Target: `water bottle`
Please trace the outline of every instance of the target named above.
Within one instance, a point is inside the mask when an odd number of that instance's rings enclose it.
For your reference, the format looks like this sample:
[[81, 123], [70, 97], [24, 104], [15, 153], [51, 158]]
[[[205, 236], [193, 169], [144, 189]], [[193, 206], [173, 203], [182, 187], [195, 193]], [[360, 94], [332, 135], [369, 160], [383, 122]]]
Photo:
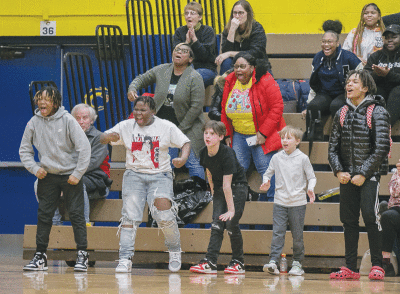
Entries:
[[287, 273], [287, 263], [286, 254], [281, 254], [280, 267], [280, 273]]

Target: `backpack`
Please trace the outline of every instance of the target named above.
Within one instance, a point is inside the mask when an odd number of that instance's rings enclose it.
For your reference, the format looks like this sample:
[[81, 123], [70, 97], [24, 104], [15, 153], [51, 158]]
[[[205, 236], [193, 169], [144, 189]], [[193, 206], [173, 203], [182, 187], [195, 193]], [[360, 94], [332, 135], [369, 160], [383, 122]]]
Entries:
[[[367, 107], [366, 116], [367, 124], [370, 130], [371, 128], [372, 130], [372, 114], [375, 107], [375, 104], [372, 104]], [[343, 127], [345, 117], [349, 108], [346, 104], [345, 106], [343, 106], [340, 112], [340, 116], [339, 118], [341, 127]], [[393, 143], [391, 136], [391, 125], [389, 129], [390, 145], [390, 150], [388, 154], [388, 157], [391, 158], [392, 143]]]

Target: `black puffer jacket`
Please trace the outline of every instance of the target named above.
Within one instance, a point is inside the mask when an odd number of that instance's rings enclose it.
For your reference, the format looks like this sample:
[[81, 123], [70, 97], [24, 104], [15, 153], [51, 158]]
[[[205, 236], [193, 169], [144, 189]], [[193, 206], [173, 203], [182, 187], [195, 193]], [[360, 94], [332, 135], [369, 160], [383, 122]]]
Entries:
[[[372, 96], [368, 95], [356, 109], [351, 103], [347, 103], [349, 108], [343, 123], [343, 128], [340, 124], [340, 113], [342, 108], [337, 112], [334, 118], [330, 139], [328, 152], [328, 156], [331, 167], [336, 177], [338, 172], [349, 172], [351, 176], [362, 175], [367, 179], [377, 175], [385, 175], [388, 171], [388, 154], [390, 150], [389, 121], [389, 115], [384, 106], [384, 99], [379, 96]], [[372, 104], [376, 104], [371, 118], [372, 126], [371, 130], [367, 124], [367, 107]]]

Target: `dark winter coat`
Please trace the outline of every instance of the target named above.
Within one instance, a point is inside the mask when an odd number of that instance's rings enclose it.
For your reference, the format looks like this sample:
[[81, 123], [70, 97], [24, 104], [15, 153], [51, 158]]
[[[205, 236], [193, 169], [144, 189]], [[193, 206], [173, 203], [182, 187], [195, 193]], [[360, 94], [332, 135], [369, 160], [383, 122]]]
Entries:
[[[331, 168], [335, 175], [339, 172], [348, 172], [352, 176], [359, 175], [363, 175], [367, 180], [374, 176], [387, 174], [388, 170], [388, 154], [390, 150], [390, 139], [389, 132], [390, 128], [389, 115], [384, 106], [384, 99], [379, 96], [367, 96], [360, 104], [357, 108], [348, 103], [349, 110], [347, 112], [342, 127], [340, 123], [340, 113], [342, 108], [336, 113], [334, 118], [329, 142], [328, 157]], [[367, 107], [372, 104], [376, 104], [371, 117], [372, 127], [371, 130], [367, 123]]]

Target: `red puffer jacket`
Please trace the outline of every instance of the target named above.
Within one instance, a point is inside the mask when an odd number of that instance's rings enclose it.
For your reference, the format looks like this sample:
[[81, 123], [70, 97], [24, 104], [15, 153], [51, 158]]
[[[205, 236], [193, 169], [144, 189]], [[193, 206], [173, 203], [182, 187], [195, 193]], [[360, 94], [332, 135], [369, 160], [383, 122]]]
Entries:
[[[270, 73], [264, 74], [257, 82], [255, 76], [255, 69], [253, 75], [253, 83], [251, 89], [250, 87], [249, 95], [252, 107], [253, 119], [256, 131], [258, 131], [266, 137], [266, 140], [262, 147], [265, 154], [282, 148], [281, 139], [278, 132], [286, 125], [282, 115], [284, 106], [280, 90], [278, 85]], [[227, 136], [230, 136], [232, 143], [233, 129], [231, 119], [228, 118], [226, 114], [226, 105], [229, 93], [232, 91], [237, 79], [234, 72], [233, 72], [227, 76], [223, 94], [222, 103], [221, 120], [225, 125], [227, 129]]]

